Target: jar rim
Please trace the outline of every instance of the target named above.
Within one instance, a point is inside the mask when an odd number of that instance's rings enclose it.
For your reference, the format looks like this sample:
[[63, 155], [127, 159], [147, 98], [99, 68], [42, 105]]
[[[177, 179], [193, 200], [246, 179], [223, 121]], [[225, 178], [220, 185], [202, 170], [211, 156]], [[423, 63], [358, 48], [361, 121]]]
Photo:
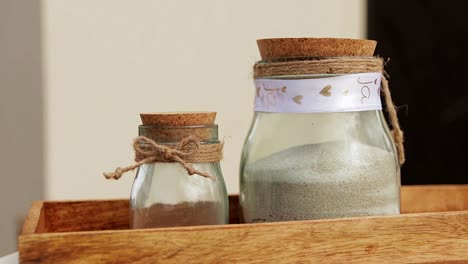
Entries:
[[143, 125], [139, 125], [139, 128], [148, 129], [154, 128], [165, 129], [190, 129], [205, 128], [209, 129], [210, 128], [218, 128], [218, 125], [216, 124], [198, 125], [178, 126], [170, 125], [145, 125], [141, 124]]

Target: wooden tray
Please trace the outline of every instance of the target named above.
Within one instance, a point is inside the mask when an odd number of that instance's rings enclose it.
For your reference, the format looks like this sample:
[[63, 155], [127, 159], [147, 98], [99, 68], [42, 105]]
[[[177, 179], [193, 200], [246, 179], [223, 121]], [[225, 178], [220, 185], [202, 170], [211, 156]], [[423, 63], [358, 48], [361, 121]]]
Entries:
[[19, 249], [20, 263], [215, 263], [265, 263], [403, 263], [468, 263], [468, 185], [443, 185], [439, 186], [402, 186], [402, 216], [362, 217], [341, 219], [252, 224], [238, 224], [238, 196], [230, 196], [230, 225], [147, 229], [133, 230], [129, 229], [129, 204], [127, 200], [35, 202], [30, 210], [19, 239]]

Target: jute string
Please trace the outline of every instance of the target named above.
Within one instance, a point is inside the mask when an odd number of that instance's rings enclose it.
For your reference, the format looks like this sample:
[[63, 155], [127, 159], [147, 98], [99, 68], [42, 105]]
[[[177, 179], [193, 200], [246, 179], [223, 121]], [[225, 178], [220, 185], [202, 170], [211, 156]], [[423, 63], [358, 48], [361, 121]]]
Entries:
[[396, 147], [400, 165], [404, 164], [405, 160], [404, 144], [404, 139], [403, 132], [400, 127], [395, 106], [392, 100], [388, 82], [384, 68], [384, 62], [382, 58], [374, 57], [336, 57], [334, 58], [311, 58], [295, 59], [283, 61], [259, 61], [254, 66], [254, 78], [259, 78], [275, 76], [308, 75], [306, 74], [350, 74], [370, 72], [382, 72], [382, 89], [388, 112], [392, 129], [392, 134]]
[[103, 174], [106, 179], [118, 179], [125, 173], [133, 170], [145, 164], [149, 164], [157, 162], [166, 162], [170, 163], [174, 162], [178, 163], [184, 167], [189, 175], [193, 175], [196, 174], [215, 180], [215, 177], [208, 173], [197, 170], [191, 165], [188, 163], [195, 163], [215, 162], [221, 160], [222, 158], [223, 143], [213, 144], [200, 144], [200, 139], [194, 136], [190, 136], [184, 139], [177, 145], [164, 145], [156, 143], [154, 140], [143, 136], [139, 136], [133, 140], [133, 147], [135, 151], [135, 164], [123, 168], [119, 167], [113, 172]]

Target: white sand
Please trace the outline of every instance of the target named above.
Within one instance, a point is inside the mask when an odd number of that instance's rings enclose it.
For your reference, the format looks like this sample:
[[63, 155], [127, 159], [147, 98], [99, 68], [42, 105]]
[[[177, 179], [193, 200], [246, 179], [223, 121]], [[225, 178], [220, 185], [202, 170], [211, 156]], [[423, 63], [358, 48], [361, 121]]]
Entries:
[[243, 211], [245, 220], [250, 222], [314, 219], [356, 216], [399, 214], [399, 182], [396, 161], [393, 153], [381, 149], [355, 142], [341, 142], [305, 145], [293, 147], [271, 155], [255, 162], [246, 167], [245, 174], [246, 185], [243, 191], [247, 199]]

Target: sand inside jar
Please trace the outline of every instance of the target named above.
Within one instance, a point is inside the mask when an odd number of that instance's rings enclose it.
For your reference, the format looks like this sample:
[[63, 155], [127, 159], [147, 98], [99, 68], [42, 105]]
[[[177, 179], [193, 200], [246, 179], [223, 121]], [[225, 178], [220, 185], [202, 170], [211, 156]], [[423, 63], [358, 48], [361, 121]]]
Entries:
[[252, 192], [248, 196], [251, 200], [246, 201], [243, 210], [244, 220], [248, 222], [262, 222], [347, 217], [356, 216], [399, 214], [399, 180], [394, 153], [357, 142], [349, 142], [337, 141], [318, 144], [311, 144], [292, 147], [263, 158], [246, 167], [246, 173], [245, 192]]
[[147, 208], [134, 209], [132, 213], [133, 214], [131, 226], [133, 228], [171, 227], [178, 226], [186, 226], [207, 225], [224, 223], [224, 216], [221, 203], [208, 201], [202, 201], [198, 202], [183, 202], [176, 204], [155, 204]]

